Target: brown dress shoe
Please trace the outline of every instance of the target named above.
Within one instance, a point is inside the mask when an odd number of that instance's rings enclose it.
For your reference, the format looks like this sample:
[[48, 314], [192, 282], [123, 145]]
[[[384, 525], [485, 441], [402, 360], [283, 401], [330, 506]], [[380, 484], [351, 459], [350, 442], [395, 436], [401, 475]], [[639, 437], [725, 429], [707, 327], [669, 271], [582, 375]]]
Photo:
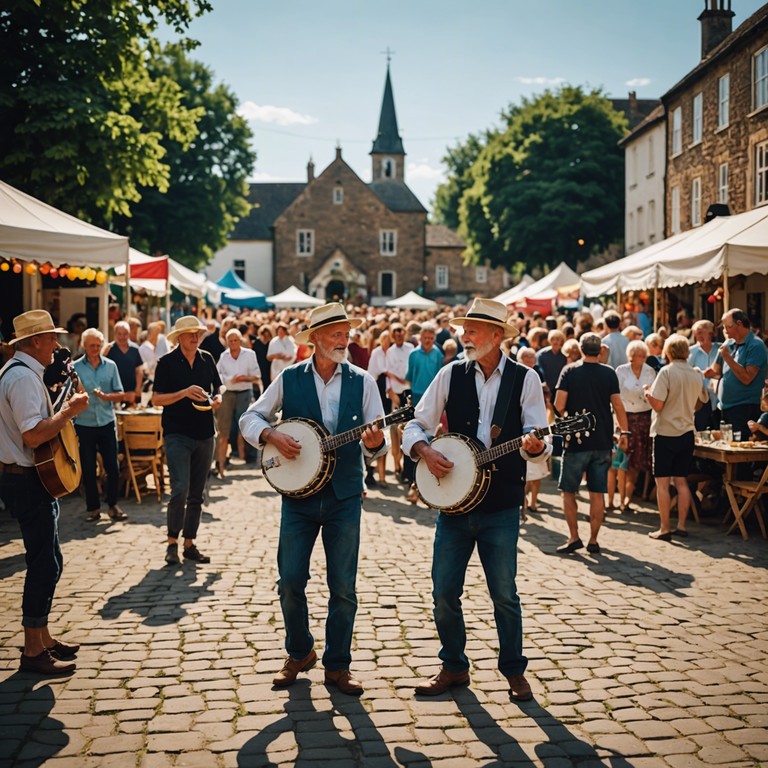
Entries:
[[63, 659], [70, 658], [76, 655], [80, 649], [80, 644], [66, 644], [56, 640], [56, 643], [51, 647], [47, 649], [56, 659]]
[[510, 699], [517, 701], [527, 701], [533, 698], [531, 687], [523, 675], [512, 675], [507, 677], [507, 682], [508, 680]]
[[22, 653], [20, 663], [20, 671], [25, 672], [30, 672], [47, 676], [62, 675], [69, 674], [75, 671], [77, 665], [73, 662], [65, 662], [58, 659], [52, 655], [51, 651], [46, 649], [36, 656], [27, 656]]
[[432, 696], [441, 694], [448, 690], [452, 687], [468, 685], [470, 680], [468, 671], [458, 672], [454, 673], [443, 668], [437, 675], [425, 683], [415, 687], [415, 693], [419, 695]]
[[325, 670], [325, 684], [337, 687], [344, 694], [355, 696], [360, 696], [364, 690], [360, 682], [353, 678], [349, 670], [344, 669], [336, 671]]
[[317, 661], [317, 656], [315, 651], [311, 650], [309, 654], [302, 659], [298, 660], [288, 656], [281, 670], [273, 680], [273, 685], [277, 687], [286, 687], [292, 685], [300, 672], [305, 672], [313, 668]]

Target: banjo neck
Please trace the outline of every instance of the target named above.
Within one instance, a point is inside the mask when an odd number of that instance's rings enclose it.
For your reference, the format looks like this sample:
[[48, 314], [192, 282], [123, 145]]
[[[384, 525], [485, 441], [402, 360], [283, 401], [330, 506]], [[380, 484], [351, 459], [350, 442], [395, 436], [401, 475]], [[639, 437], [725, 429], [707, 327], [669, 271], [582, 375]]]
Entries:
[[348, 443], [359, 440], [364, 431], [370, 427], [376, 426], [381, 429], [389, 425], [389, 422], [397, 423], [398, 418], [407, 408], [400, 411], [396, 411], [389, 415], [378, 418], [373, 421], [335, 435], [328, 435], [321, 440], [322, 451], [332, 451]]
[[[487, 449], [478, 452], [475, 457], [477, 466], [481, 466], [512, 452], [518, 450], [521, 446], [525, 435], [509, 440]], [[540, 439], [550, 434], [552, 430], [548, 427], [536, 429], [531, 432], [536, 438]]]

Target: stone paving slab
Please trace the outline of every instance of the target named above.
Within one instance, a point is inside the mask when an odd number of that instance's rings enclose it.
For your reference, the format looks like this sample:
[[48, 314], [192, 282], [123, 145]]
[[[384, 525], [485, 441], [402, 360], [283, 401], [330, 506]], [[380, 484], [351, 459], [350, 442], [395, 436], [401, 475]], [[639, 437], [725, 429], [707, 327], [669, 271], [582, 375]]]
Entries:
[[[311, 670], [289, 689], [273, 690], [270, 680], [282, 662], [282, 622], [275, 588], [279, 499], [253, 467], [235, 463], [225, 480], [212, 482], [198, 542], [213, 563], [164, 566], [164, 507], [151, 498], [125, 501], [128, 522], [86, 524], [82, 499], [75, 497], [63, 501], [61, 525], [65, 566], [50, 621], [62, 638], [82, 643], [77, 672], [68, 679], [40, 679], [18, 672], [20, 598], [25, 568], [16, 524], [0, 514], [0, 766], [247, 768], [251, 766], [425, 767], [515, 766], [649, 768], [768, 766], [768, 547], [751, 520], [749, 541], [724, 534], [718, 518], [690, 524], [691, 538], [666, 544], [648, 539], [658, 520], [652, 508], [641, 503], [634, 514], [609, 514], [600, 539], [602, 554], [555, 555], [566, 530], [553, 482], [545, 480], [539, 508], [521, 529], [518, 582], [525, 618], [525, 643], [534, 702], [514, 704], [496, 667], [497, 647], [492, 608], [477, 557], [469, 565], [464, 599], [473, 685], [433, 699], [415, 699], [413, 684], [438, 670], [438, 643], [432, 619], [430, 568], [435, 514], [404, 502], [404, 489], [393, 485], [369, 492], [364, 505], [353, 669], [367, 690], [359, 701], [322, 685], [322, 669]], [[327, 600], [322, 550], [316, 547], [308, 593], [313, 630], [321, 648]]]

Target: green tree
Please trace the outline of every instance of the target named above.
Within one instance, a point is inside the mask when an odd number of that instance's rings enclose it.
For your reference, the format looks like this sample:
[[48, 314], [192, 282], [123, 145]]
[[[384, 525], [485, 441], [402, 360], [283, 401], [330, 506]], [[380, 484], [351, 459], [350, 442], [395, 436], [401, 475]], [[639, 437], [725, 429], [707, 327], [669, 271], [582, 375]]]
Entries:
[[131, 217], [120, 217], [115, 223], [120, 230], [129, 236], [134, 246], [151, 253], [169, 253], [177, 260], [194, 269], [202, 267], [226, 242], [226, 237], [238, 219], [249, 212], [247, 176], [255, 163], [255, 154], [250, 148], [251, 131], [245, 120], [236, 114], [237, 99], [225, 85], [214, 86], [212, 73], [207, 67], [188, 58], [180, 45], [169, 45], [157, 51], [147, 65], [153, 79], [170, 81], [180, 85], [182, 107], [201, 115], [197, 123], [198, 135], [188, 144], [171, 136], [163, 144], [165, 151], [164, 162], [170, 169], [167, 190], [140, 187], [140, 201], [131, 205]]
[[473, 182], [471, 171], [474, 164], [488, 139], [488, 134], [483, 138], [470, 134], [464, 142], [448, 149], [442, 160], [448, 169], [448, 177], [446, 181], [438, 186], [432, 203], [433, 217], [434, 222], [438, 224], [444, 224], [453, 229], [459, 229], [459, 205], [464, 192]]
[[510, 267], [521, 261], [530, 267], [552, 267], [563, 261], [575, 268], [579, 260], [621, 238], [623, 231], [623, 154], [617, 143], [626, 131], [626, 119], [598, 89], [586, 93], [579, 87], [565, 86], [554, 92], [548, 91], [509, 109], [504, 116], [507, 128], [491, 136], [469, 172], [473, 183], [463, 193], [459, 206], [460, 232], [467, 242], [470, 255], [476, 260], [489, 258], [493, 265]]
[[140, 200], [140, 188], [168, 189], [170, 172], [163, 144], [165, 137], [187, 145], [197, 133], [196, 123], [201, 115], [183, 105], [179, 86], [167, 78], [151, 78], [146, 66], [147, 45], [160, 22], [169, 24], [181, 34], [193, 18], [212, 8], [206, 0], [39, 0], [37, 5], [27, 0], [6, 0], [0, 10], [0, 49], [3, 53], [0, 75], [0, 175], [6, 181], [55, 206], [101, 225], [109, 225], [116, 214], [128, 215], [132, 204]]

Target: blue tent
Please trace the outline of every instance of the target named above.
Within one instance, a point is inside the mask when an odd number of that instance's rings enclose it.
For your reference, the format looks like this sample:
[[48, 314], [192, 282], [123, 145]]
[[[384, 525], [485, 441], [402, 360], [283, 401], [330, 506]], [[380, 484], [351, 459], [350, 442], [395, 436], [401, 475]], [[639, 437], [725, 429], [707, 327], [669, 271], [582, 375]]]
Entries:
[[223, 289], [220, 303], [223, 304], [252, 309], [267, 309], [268, 303], [265, 294], [250, 286], [246, 283], [230, 268], [216, 283]]

